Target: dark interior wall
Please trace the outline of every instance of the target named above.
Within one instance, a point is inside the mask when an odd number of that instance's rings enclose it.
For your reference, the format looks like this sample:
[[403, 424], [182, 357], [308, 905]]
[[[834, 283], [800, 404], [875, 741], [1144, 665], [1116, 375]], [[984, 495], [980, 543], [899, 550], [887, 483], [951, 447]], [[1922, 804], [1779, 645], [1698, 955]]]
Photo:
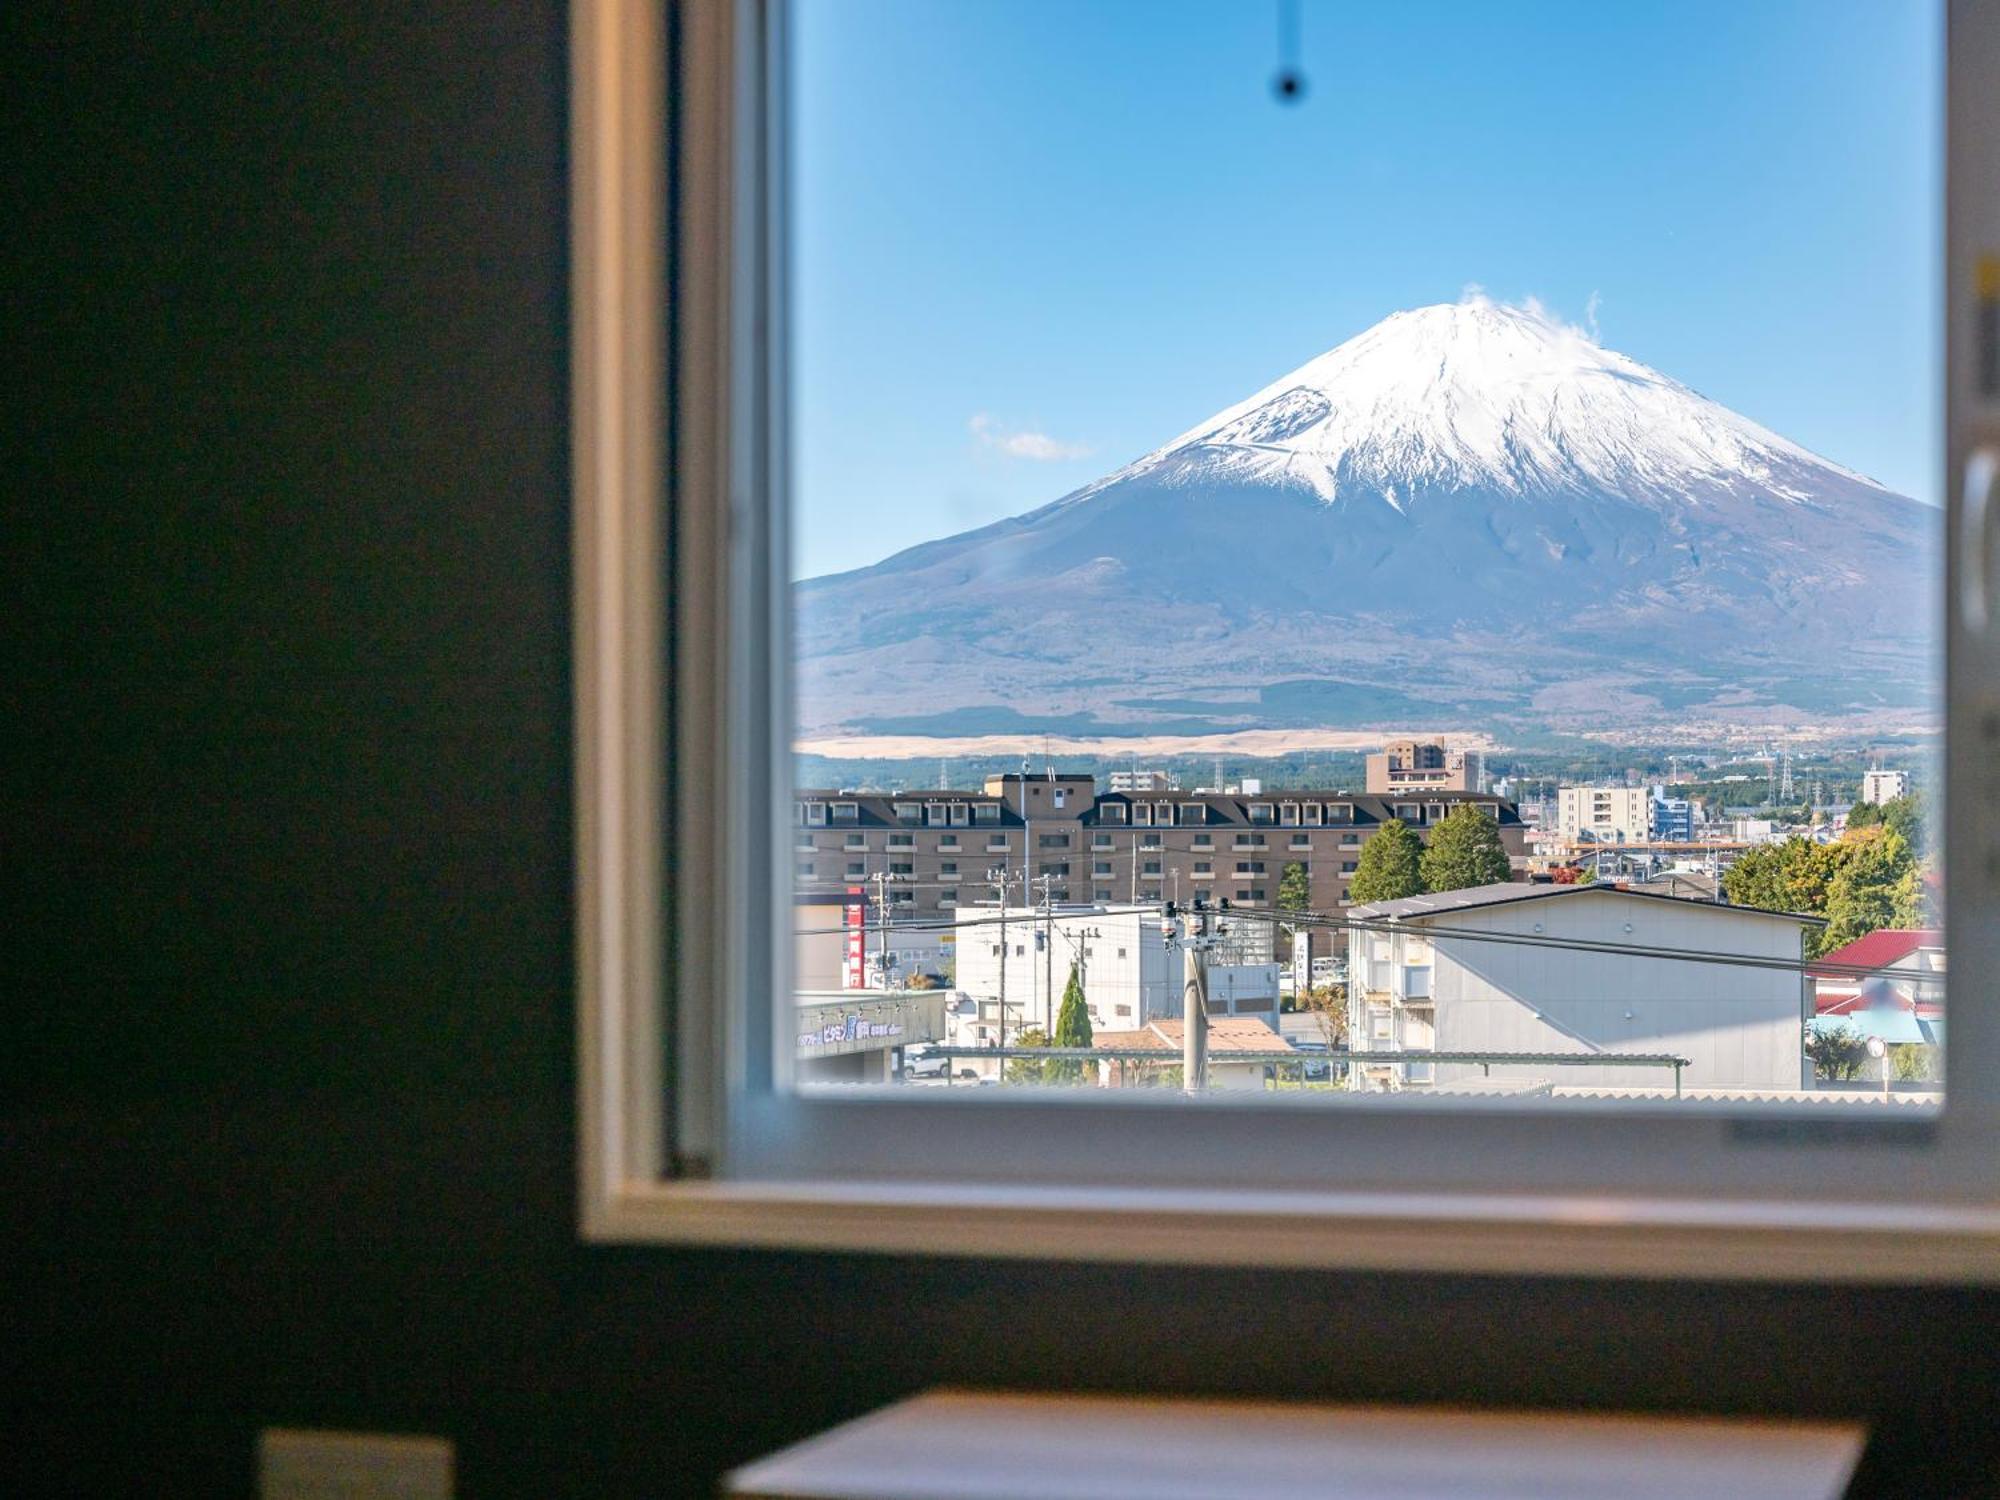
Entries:
[[10, 447], [5, 545], [3, 985], [9, 1023], [0, 1147], [9, 1494], [248, 1494], [256, 1429], [296, 1423], [440, 1432], [458, 1441], [466, 1497], [698, 1493], [726, 1465], [934, 1381], [1873, 1415], [1886, 1439], [1870, 1461], [1870, 1492], [1975, 1493], [1992, 1477], [1996, 1299], [1989, 1293], [1197, 1271], [582, 1248], [574, 1233], [563, 14], [557, 4], [395, 3], [26, 6], [0, 16], [8, 62]]

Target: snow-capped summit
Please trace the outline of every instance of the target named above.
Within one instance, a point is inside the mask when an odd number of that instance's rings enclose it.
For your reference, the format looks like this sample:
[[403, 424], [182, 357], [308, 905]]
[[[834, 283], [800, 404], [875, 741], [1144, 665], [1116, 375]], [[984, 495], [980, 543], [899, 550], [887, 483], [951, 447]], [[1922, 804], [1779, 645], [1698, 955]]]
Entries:
[[1598, 492], [1694, 499], [1718, 483], [1761, 480], [1775, 493], [1806, 500], [1813, 492], [1800, 467], [1829, 468], [1858, 483], [1870, 483], [1593, 339], [1533, 304], [1511, 307], [1474, 292], [1460, 301], [1398, 312], [1196, 426], [1111, 478], [1164, 469], [1185, 483], [1224, 476], [1305, 484], [1328, 501], [1358, 492], [1396, 504], [1418, 490], [1484, 488], [1504, 492]]
[[1647, 720], [1822, 721], [1920, 708], [1929, 700], [1938, 513], [1818, 456], [1553, 317], [1479, 296], [1394, 314], [1101, 480], [1023, 516], [906, 550], [872, 567], [798, 585], [800, 725], [957, 734], [1037, 726], [1190, 732], [1264, 724], [1570, 728]]

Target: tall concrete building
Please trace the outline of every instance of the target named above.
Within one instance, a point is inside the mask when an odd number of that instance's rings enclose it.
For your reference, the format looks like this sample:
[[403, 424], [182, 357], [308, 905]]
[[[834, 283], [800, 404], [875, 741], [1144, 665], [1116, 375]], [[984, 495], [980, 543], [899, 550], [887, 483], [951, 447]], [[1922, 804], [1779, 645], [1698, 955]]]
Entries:
[[1641, 787], [1587, 785], [1563, 787], [1559, 789], [1557, 829], [1562, 836], [1573, 841], [1586, 837], [1598, 843], [1642, 842], [1648, 838], [1651, 830], [1650, 791]]
[[1167, 771], [1154, 769], [1129, 769], [1110, 771], [1108, 781], [1109, 790], [1113, 792], [1163, 792], [1171, 789], [1171, 781]]
[[1389, 743], [1382, 751], [1366, 757], [1366, 789], [1370, 794], [1393, 795], [1402, 793], [1439, 791], [1480, 792], [1484, 761], [1478, 751], [1450, 749], [1441, 744], [1406, 740]]
[[1879, 805], [1906, 794], [1909, 789], [1909, 778], [1906, 772], [1878, 769], [1871, 769], [1863, 775], [1860, 801]]

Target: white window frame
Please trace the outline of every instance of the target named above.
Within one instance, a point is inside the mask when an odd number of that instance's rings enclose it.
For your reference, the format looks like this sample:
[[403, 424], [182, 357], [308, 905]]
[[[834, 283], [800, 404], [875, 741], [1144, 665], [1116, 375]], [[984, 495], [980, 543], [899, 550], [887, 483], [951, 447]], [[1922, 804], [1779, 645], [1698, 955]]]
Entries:
[[[1953, 1016], [1948, 1103], [1935, 1125], [1829, 1129], [1784, 1110], [1623, 1107], [1555, 1113], [1502, 1102], [1217, 1097], [1186, 1101], [1004, 1090], [796, 1092], [779, 1047], [792, 947], [768, 913], [790, 911], [784, 543], [784, 300], [771, 227], [783, 221], [783, 0], [716, 0], [677, 11], [673, 378], [668, 385], [666, 0], [578, 0], [572, 10], [575, 573], [581, 1227], [588, 1239], [1185, 1262], [1320, 1265], [1484, 1272], [1921, 1281], [2000, 1280], [1999, 1154], [2000, 1007], [1963, 1003]], [[1952, 968], [1961, 995], [1971, 975], [2000, 973], [2000, 892], [1981, 866], [2000, 843], [2000, 800], [1982, 779], [2000, 754], [2000, 630], [1954, 610], [1949, 654]], [[1951, 90], [1950, 361], [1968, 369], [1969, 244], [2000, 245], [2000, 190], [1975, 203], [1963, 183], [2000, 181], [2000, 14], [1954, 4], [1954, 63], [1974, 85]], [[1976, 406], [1954, 380], [1947, 463], [1961, 474], [1975, 436], [2000, 445], [2000, 400]], [[1049, 1164], [1080, 1159], [1126, 1163], [1112, 1181], [1058, 1177]], [[1949, 595], [1966, 599], [1956, 549]], [[1972, 519], [1954, 486], [1949, 521]]]

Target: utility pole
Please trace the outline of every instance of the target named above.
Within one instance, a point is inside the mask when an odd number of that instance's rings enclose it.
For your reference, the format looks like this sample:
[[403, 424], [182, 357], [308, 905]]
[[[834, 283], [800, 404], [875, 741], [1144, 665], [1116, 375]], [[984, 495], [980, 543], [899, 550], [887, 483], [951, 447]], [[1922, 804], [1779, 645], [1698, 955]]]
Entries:
[[876, 870], [872, 879], [876, 884], [876, 961], [882, 972], [882, 988], [888, 988], [888, 930], [890, 926], [890, 907], [888, 903], [888, 887], [893, 880], [906, 880], [906, 876], [897, 876], [885, 870]]
[[[1007, 943], [1007, 895], [1010, 883], [1010, 871], [1003, 865], [989, 869], [988, 876], [999, 902], [999, 938], [1000, 960], [998, 984], [999, 1033], [997, 1046], [1004, 1049], [1006, 1042], [1006, 973], [1009, 954]], [[998, 1059], [997, 1083], [1004, 1082], [1005, 1057]]]
[[886, 869], [875, 872], [873, 878], [876, 885], [878, 921], [878, 966], [884, 990], [888, 988], [889, 953], [888, 944], [890, 921], [889, 904], [886, 887], [892, 877]]
[[[1072, 952], [1077, 971], [1078, 985], [1084, 992], [1088, 1006], [1088, 973], [1089, 943], [1102, 937], [1102, 930], [1094, 925], [1072, 931], [1065, 931], [1062, 935]], [[1053, 1038], [1053, 1027], [1050, 1034]]]
[[1052, 1038], [1054, 1030], [1053, 959], [1054, 938], [1052, 901], [1053, 875], [1045, 872], [1039, 879], [1042, 895], [1045, 1007], [1044, 1038]]
[[1187, 918], [1187, 929], [1182, 936], [1183, 958], [1183, 1089], [1190, 1094], [1199, 1094], [1205, 1089], [1207, 1057], [1208, 948], [1210, 943], [1206, 905], [1202, 901]]

